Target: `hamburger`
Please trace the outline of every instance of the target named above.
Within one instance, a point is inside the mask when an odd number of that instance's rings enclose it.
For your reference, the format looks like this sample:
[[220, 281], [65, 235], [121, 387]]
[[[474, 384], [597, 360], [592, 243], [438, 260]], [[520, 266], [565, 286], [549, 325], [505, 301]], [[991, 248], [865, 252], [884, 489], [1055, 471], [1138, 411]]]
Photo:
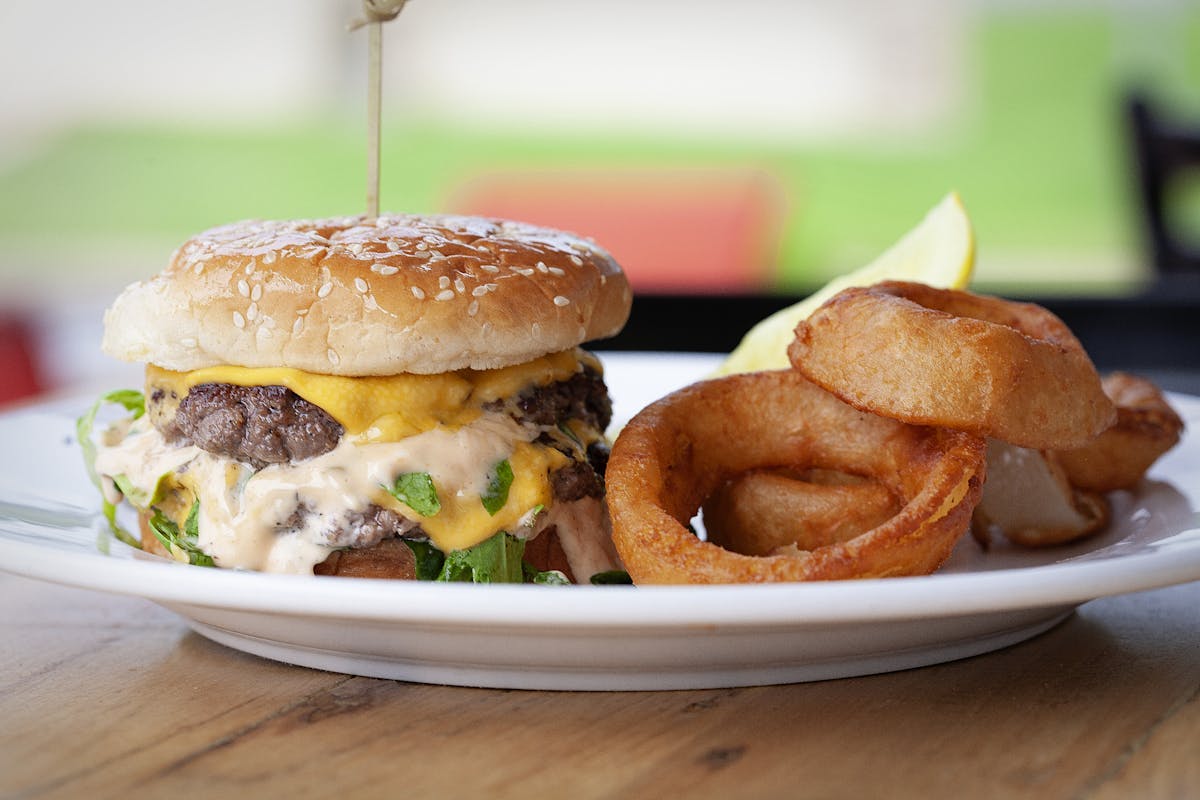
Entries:
[[[79, 423], [80, 440], [114, 532], [144, 549], [195, 564], [283, 573], [500, 582], [581, 582], [621, 567], [610, 540], [602, 492], [611, 406], [599, 361], [579, 345], [618, 333], [628, 317], [632, 294], [620, 268], [605, 250], [571, 234], [514, 222], [459, 216], [392, 215], [305, 221], [250, 221], [212, 229], [184, 243], [161, 274], [125, 288], [105, 315], [102, 348], [112, 357], [146, 364], [144, 391], [110, 392]], [[93, 438], [91, 430], [99, 405], [117, 401], [132, 413]], [[138, 512], [139, 535], [124, 533], [114, 510], [124, 500]]]

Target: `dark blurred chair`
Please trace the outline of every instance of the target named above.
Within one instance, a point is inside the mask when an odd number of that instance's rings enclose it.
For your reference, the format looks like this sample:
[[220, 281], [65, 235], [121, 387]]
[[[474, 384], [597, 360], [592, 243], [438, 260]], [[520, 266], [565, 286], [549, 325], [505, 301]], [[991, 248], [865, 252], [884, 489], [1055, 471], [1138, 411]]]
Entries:
[[1134, 94], [1127, 103], [1136, 160], [1142, 227], [1158, 277], [1172, 283], [1200, 281], [1200, 252], [1194, 240], [1188, 241], [1177, 228], [1178, 217], [1170, 207], [1181, 182], [1190, 178], [1200, 181], [1200, 126], [1185, 127], [1163, 120], [1146, 97]]
[[41, 379], [34, 354], [34, 337], [30, 327], [22, 318], [0, 314], [0, 406], [36, 395], [45, 388]]

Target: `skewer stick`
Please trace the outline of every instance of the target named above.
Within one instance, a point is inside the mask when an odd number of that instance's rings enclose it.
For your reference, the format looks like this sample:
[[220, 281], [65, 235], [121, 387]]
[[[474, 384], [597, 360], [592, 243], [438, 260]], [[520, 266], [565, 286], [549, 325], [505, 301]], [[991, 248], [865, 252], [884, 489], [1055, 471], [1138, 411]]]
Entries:
[[376, 218], [379, 213], [382, 83], [382, 23], [395, 19], [408, 0], [363, 0], [364, 18], [351, 22], [348, 28], [352, 31], [364, 26], [368, 27], [368, 82], [367, 117], [367, 217]]

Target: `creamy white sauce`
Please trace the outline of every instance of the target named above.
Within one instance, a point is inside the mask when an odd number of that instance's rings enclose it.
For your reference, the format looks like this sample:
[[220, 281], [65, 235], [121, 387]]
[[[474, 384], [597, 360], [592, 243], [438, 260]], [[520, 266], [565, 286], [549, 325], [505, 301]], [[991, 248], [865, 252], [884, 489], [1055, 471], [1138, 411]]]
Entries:
[[592, 575], [607, 571], [624, 569], [612, 543], [609, 520], [603, 500], [585, 497], [573, 502], [556, 504], [549, 509], [542, 527], [556, 526], [556, 531], [565, 556], [577, 583], [586, 584]]
[[[538, 431], [522, 427], [506, 415], [486, 414], [474, 422], [456, 430], [437, 429], [392, 443], [354, 444], [344, 439], [332, 452], [295, 464], [270, 465], [256, 472], [195, 447], [170, 446], [144, 418], [133, 425], [119, 444], [99, 447], [96, 468], [103, 476], [123, 474], [136, 486], [150, 493], [163, 473], [187, 470], [202, 500], [198, 520], [198, 545], [221, 567], [307, 575], [336, 548], [328, 542], [328, 531], [348, 513], [364, 511], [385, 486], [403, 472], [427, 471], [442, 495], [479, 496], [487, 486], [487, 466], [510, 456], [517, 441], [530, 441]], [[308, 511], [292, 518], [299, 505]], [[290, 521], [299, 524], [281, 531]]]

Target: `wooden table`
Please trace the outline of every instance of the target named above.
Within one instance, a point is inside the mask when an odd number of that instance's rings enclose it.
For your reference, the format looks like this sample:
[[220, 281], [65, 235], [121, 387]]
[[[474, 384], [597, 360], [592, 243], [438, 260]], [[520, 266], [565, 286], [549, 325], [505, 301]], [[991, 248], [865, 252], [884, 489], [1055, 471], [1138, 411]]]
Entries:
[[0, 573], [3, 648], [0, 663], [0, 797], [161, 797], [464, 796], [528, 798], [651, 797], [1053, 797], [1086, 798], [1200, 797], [1200, 583], [1089, 603], [1055, 630], [1007, 650], [950, 664], [885, 675], [789, 686], [658, 693], [558, 693], [437, 687], [327, 673], [265, 661], [221, 647], [191, 632], [178, 617], [146, 601], [61, 587]]

